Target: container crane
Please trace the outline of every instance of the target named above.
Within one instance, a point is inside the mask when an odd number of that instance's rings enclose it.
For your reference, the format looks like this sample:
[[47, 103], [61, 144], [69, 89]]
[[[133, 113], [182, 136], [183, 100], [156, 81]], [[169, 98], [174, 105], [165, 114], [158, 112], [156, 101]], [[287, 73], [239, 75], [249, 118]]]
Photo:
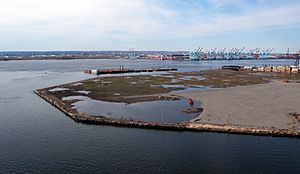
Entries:
[[260, 59], [266, 59], [267, 57], [268, 52], [270, 48], [266, 49], [268, 50], [262, 50], [259, 54]]
[[137, 56], [133, 48], [130, 48], [129, 51], [129, 59], [136, 59], [137, 57]]
[[238, 55], [239, 49], [237, 48], [233, 48], [232, 54], [232, 58], [230, 59], [238, 59]]
[[236, 51], [238, 52], [237, 55], [237, 59], [241, 59], [242, 52], [245, 50], [245, 47], [241, 48], [243, 49]]
[[229, 51], [228, 49], [228, 53], [227, 51], [225, 56], [227, 60], [233, 59], [232, 58], [233, 54], [233, 50], [235, 49], [230, 49]]
[[218, 59], [220, 59], [224, 60], [225, 58], [225, 54], [226, 48], [223, 49], [218, 52]]
[[214, 48], [212, 51], [212, 59], [217, 59], [217, 51], [216, 53], [217, 48]]
[[194, 51], [190, 52], [190, 56], [189, 54], [190, 60], [199, 60], [200, 58], [200, 54], [203, 48], [200, 48], [200, 47]]
[[268, 48], [267, 50], [263, 51], [262, 50], [262, 55], [264, 59], [268, 59], [270, 54], [274, 49], [275, 48]]
[[253, 55], [252, 59], [259, 59], [260, 57], [259, 58], [260, 48], [255, 48], [252, 54]]

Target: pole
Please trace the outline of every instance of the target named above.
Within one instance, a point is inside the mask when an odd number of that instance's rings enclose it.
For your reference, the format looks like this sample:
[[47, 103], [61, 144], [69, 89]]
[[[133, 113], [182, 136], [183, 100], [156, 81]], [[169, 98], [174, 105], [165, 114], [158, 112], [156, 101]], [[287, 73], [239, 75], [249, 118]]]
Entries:
[[230, 123], [230, 120], [231, 114], [228, 115], [227, 125], [231, 124]]
[[299, 62], [300, 64], [299, 58], [300, 60], [300, 54], [296, 54], [295, 57], [296, 55], [294, 66], [297, 66], [295, 67], [299, 68]]
[[161, 119], [163, 125], [164, 123], [164, 110], [162, 110], [162, 119], [161, 117], [162, 121]]
[[296, 65], [298, 69], [299, 67], [299, 62], [300, 64], [299, 58], [300, 60], [300, 54], [298, 54], [296, 60]]

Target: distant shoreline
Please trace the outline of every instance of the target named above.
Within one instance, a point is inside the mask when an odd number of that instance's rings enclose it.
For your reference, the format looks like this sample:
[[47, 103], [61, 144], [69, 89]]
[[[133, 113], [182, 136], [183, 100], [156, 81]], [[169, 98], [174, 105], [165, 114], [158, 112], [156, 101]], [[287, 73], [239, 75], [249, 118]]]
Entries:
[[[86, 60], [90, 59], [89, 60], [95, 59], [93, 60], [108, 59], [126, 59], [119, 56], [115, 56], [111, 55], [112, 56], [104, 55], [106, 56], [102, 56], [84, 57], [45, 57], [31, 58], [27, 57], [23, 58], [0, 58], [0, 61], [23, 61], [40, 60]], [[237, 59], [240, 60], [246, 60], [250, 61], [259, 60], [295, 60], [295, 58], [270, 58], [268, 59], [251, 59], [253, 60], [245, 59]], [[199, 62], [204, 61], [227, 61], [224, 59], [215, 59], [211, 60], [198, 60]], [[138, 59], [130, 59], [133, 60], [155, 60], [153, 59], [149, 59], [142, 58]], [[174, 61], [193, 61], [191, 60], [171, 60]], [[229, 61], [234, 61], [232, 60], [226, 60]], [[164, 61], [166, 60], [162, 60], [160, 61]]]
[[120, 56], [110, 55], [98, 55], [96, 56], [66, 56], [58, 57], [60, 56], [54, 57], [49, 56], [47, 57], [26, 57], [18, 58], [20, 57], [6, 58], [0, 58], [0, 61], [14, 61], [18, 60], [22, 61], [31, 60], [68, 60], [85, 59], [118, 59], [122, 58]]
[[86, 59], [124, 59], [141, 60], [139, 59], [148, 60], [161, 60], [184, 61], [214, 61], [245, 60], [279, 60], [283, 59], [288, 60], [293, 60], [298, 58], [299, 54], [294, 54], [274, 53], [267, 57], [265, 57], [259, 54], [253, 54], [249, 56], [247, 53], [243, 53], [237, 56], [226, 57], [223, 52], [223, 55], [215, 56], [218, 54], [204, 53], [195, 57], [192, 52], [184, 51], [121, 51], [9, 51], [7, 52], [0, 52], [0, 61], [7, 61], [30, 60], [63, 60]]

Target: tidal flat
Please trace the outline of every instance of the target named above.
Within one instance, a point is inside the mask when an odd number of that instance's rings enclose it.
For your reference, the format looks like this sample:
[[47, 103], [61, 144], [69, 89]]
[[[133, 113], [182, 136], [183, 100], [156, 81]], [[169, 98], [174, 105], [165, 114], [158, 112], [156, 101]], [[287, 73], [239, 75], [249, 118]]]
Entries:
[[[300, 78], [299, 74], [291, 74], [243, 71], [235, 71], [215, 69], [211, 70], [188, 72], [180, 72], [155, 75], [122, 76], [112, 77], [99, 77], [72, 83], [41, 89], [36, 91], [40, 96], [66, 113], [77, 122], [96, 124], [106, 124], [122, 126], [154, 128], [165, 129], [203, 131], [210, 131], [251, 134], [279, 136], [299, 136], [299, 127], [298, 120], [292, 117], [299, 112], [294, 105], [284, 105], [287, 99], [283, 96], [277, 96], [276, 102], [271, 104], [268, 97], [262, 97], [266, 100], [252, 99], [252, 104], [245, 94], [255, 97], [255, 95], [246, 92], [258, 86], [264, 89], [255, 93], [258, 97], [264, 94], [274, 96], [283, 91], [269, 90], [271, 86], [280, 89], [287, 89], [293, 93], [298, 90], [298, 82]], [[144, 103], [143, 112], [147, 112], [147, 102], [172, 101], [184, 101], [177, 105], [166, 110], [177, 110], [169, 115], [179, 115], [186, 110], [196, 111], [188, 114], [194, 114], [194, 115], [173, 121], [169, 121], [165, 122], [165, 119], [171, 117], [163, 110], [164, 104], [157, 106], [153, 108], [149, 107], [149, 111], [154, 110], [159, 110], [156, 114], [157, 118], [153, 120], [143, 119], [142, 115], [138, 120], [134, 115], [142, 114], [144, 113], [132, 112], [127, 112], [134, 114], [131, 116], [129, 115], [114, 117], [113, 113], [109, 112], [100, 115], [89, 113], [89, 109], [81, 109], [77, 104], [85, 100], [77, 96], [84, 97], [94, 101], [99, 101], [98, 105], [93, 106], [101, 111], [110, 107], [101, 107], [101, 102], [120, 103], [124, 104], [123, 109], [133, 104]], [[262, 108], [266, 106], [277, 108], [278, 104], [287, 113], [279, 112], [276, 115], [271, 112], [265, 113]], [[190, 98], [196, 101], [195, 105], [188, 105], [186, 100]], [[234, 97], [240, 89], [244, 90], [240, 96]], [[292, 101], [297, 100], [289, 97], [287, 101]], [[236, 102], [246, 104], [238, 106]], [[251, 108], [252, 112], [248, 112], [246, 108]], [[209, 104], [208, 99], [215, 102]], [[223, 92], [229, 90], [233, 91], [230, 93]], [[275, 86], [284, 84], [289, 86]], [[217, 107], [220, 111], [214, 112]], [[215, 95], [203, 95], [207, 93]], [[76, 96], [68, 100], [66, 98]], [[281, 125], [286, 123], [286, 127]], [[284, 122], [280, 121], [283, 117]], [[279, 123], [283, 124], [274, 124], [274, 122]], [[227, 95], [221, 95], [222, 92]], [[260, 102], [259, 106], [255, 105]], [[298, 97], [290, 95], [290, 97]], [[266, 90], [271, 93], [266, 93]], [[298, 104], [294, 102], [295, 106]], [[87, 104], [81, 106], [87, 106]]]

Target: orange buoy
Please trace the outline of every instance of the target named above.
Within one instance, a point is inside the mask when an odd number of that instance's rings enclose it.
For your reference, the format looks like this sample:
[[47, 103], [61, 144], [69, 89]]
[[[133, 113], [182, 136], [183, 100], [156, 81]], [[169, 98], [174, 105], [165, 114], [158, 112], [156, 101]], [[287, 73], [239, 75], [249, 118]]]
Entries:
[[189, 97], [188, 102], [192, 107], [194, 103], [192, 99], [190, 98]]

